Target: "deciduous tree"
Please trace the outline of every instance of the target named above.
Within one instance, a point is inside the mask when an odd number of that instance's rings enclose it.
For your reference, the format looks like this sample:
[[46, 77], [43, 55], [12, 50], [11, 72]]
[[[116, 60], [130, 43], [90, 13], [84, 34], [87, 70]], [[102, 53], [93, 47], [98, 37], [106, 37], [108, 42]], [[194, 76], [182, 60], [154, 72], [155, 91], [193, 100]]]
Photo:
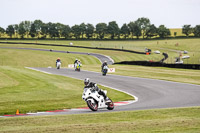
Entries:
[[109, 22], [107, 29], [107, 33], [110, 34], [111, 34], [111, 39], [114, 39], [114, 37], [119, 35], [120, 31], [119, 33], [120, 30], [117, 23], [115, 22], [117, 21], [111, 21], [113, 22]]
[[158, 36], [159, 34], [160, 38], [164, 38], [170, 35], [171, 34], [169, 29], [167, 29], [164, 25], [160, 25], [158, 29]]
[[193, 29], [192, 29], [191, 25], [184, 25], [182, 29], [182, 33], [186, 35], [188, 38], [189, 34], [191, 34]]
[[86, 26], [86, 33], [85, 31], [86, 35], [86, 36], [88, 39], [92, 37], [94, 32], [94, 26], [93, 25], [88, 23]]
[[194, 31], [193, 32], [196, 37], [200, 37], [200, 25], [196, 25], [194, 28]]
[[41, 31], [41, 30], [43, 23], [41, 20], [36, 20], [32, 23], [34, 23], [36, 31], [36, 36], [39, 38]]
[[145, 35], [146, 37], [146, 33], [149, 28], [151, 24], [150, 25], [150, 20], [147, 18], [141, 17], [143, 18], [139, 18], [134, 22], [138, 25], [139, 25], [142, 31], [143, 38], [143, 40]]
[[46, 37], [48, 34], [48, 24], [43, 23], [41, 26], [41, 34], [43, 37], [41, 38], [46, 38]]
[[78, 38], [79, 40], [81, 33], [81, 31], [79, 25], [76, 25], [72, 26], [71, 30], [72, 28], [72, 32], [77, 40]]
[[14, 35], [15, 34], [13, 25], [9, 25], [6, 29], [6, 33], [10, 36], [11, 39], [13, 34]]
[[19, 26], [20, 25], [17, 24], [13, 25], [15, 32], [15, 37], [17, 37], [19, 28]]
[[0, 38], [1, 36], [1, 35], [5, 33], [5, 29], [1, 27], [0, 28]]
[[157, 36], [157, 29], [155, 25], [153, 24], [148, 27], [150, 28], [147, 28], [146, 33], [147, 38], [149, 38], [150, 36], [150, 38], [154, 36]]
[[24, 39], [24, 36], [26, 32], [25, 28], [24, 27], [24, 23], [22, 21], [19, 25], [18, 32], [22, 39], [23, 37]]
[[127, 24], [125, 24], [127, 23], [123, 24], [120, 30], [120, 32], [123, 36], [124, 35], [125, 40], [130, 33], [130, 31]]
[[83, 35], [84, 35], [86, 31], [86, 27], [85, 23], [81, 23], [79, 26], [79, 29], [81, 33], [82, 38], [83, 40]]
[[31, 28], [31, 21], [24, 21], [21, 23], [24, 23], [24, 28], [26, 32], [27, 37], [27, 39]]
[[69, 25], [63, 25], [62, 29], [61, 30], [61, 36], [65, 37], [65, 39], [69, 38], [71, 30], [71, 29]]
[[138, 40], [139, 38], [142, 34], [141, 33], [141, 29], [139, 24], [135, 22], [130, 22], [128, 25], [129, 28], [133, 39], [133, 36], [136, 36]]
[[36, 28], [34, 23], [32, 23], [31, 26], [29, 34], [32, 38], [35, 37], [37, 32], [36, 33]]
[[48, 34], [49, 34], [51, 38], [59, 37], [59, 32], [57, 28], [57, 24], [49, 22], [48, 25]]
[[107, 31], [107, 24], [105, 23], [98, 23], [96, 26], [96, 32], [99, 36], [100, 39], [103, 39]]

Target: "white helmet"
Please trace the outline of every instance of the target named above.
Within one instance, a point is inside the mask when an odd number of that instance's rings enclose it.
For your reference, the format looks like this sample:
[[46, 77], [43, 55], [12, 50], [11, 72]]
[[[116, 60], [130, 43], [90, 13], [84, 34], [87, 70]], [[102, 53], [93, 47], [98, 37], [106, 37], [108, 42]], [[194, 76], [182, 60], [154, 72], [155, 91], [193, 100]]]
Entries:
[[84, 81], [84, 83], [86, 86], [89, 85], [90, 81], [89, 77], [88, 79], [87, 77]]

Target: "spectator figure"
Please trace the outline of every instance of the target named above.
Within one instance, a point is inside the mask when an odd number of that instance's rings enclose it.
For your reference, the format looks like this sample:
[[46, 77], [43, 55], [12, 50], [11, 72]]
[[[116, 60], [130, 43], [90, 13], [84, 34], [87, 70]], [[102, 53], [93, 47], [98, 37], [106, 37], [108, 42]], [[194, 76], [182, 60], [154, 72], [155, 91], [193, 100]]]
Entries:
[[164, 58], [160, 60], [162, 61], [159, 62], [163, 63], [168, 57], [168, 54], [164, 52], [163, 54]]

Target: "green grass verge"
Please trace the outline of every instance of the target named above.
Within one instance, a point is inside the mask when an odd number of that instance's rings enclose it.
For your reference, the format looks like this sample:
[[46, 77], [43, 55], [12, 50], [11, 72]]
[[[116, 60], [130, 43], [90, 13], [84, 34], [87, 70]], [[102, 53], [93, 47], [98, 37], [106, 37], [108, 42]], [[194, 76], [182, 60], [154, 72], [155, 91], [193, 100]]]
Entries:
[[108, 113], [90, 114], [68, 115], [47, 116], [27, 117], [20, 117], [1, 119], [0, 120], [1, 125], [0, 130], [2, 132], [51, 132], [59, 133], [62, 132], [71, 132], [97, 133], [111, 133], [128, 132], [126, 133], [133, 132], [145, 133], [154, 132], [177, 133], [199, 133], [200, 129], [200, 112], [199, 114], [200, 108], [198, 107], [194, 107], [192, 108], [186, 108], [168, 109], [150, 110], [136, 111], [116, 112]]

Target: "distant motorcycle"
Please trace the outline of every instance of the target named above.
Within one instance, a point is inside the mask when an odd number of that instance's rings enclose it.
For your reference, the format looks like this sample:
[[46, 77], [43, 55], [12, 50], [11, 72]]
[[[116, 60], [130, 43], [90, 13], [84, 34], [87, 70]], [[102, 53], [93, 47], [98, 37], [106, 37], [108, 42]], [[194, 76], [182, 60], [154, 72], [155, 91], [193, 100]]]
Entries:
[[83, 65], [79, 63], [75, 65], [75, 71], [79, 71], [80, 73], [80, 70], [81, 66]]
[[[91, 88], [84, 88], [83, 95], [82, 94], [82, 99], [86, 102], [88, 106], [92, 111], [96, 111], [101, 108], [107, 108], [109, 110], [113, 110], [114, 108], [114, 104], [110, 98], [108, 101], [105, 101], [104, 97], [103, 96], [98, 94], [98, 92]], [[106, 95], [107, 91], [105, 90], [103, 90]]]
[[102, 71], [102, 75], [105, 76], [106, 76], [106, 75], [108, 71], [108, 66], [104, 66]]
[[61, 65], [61, 62], [57, 62], [56, 64], [56, 68], [59, 69], [60, 69]]

